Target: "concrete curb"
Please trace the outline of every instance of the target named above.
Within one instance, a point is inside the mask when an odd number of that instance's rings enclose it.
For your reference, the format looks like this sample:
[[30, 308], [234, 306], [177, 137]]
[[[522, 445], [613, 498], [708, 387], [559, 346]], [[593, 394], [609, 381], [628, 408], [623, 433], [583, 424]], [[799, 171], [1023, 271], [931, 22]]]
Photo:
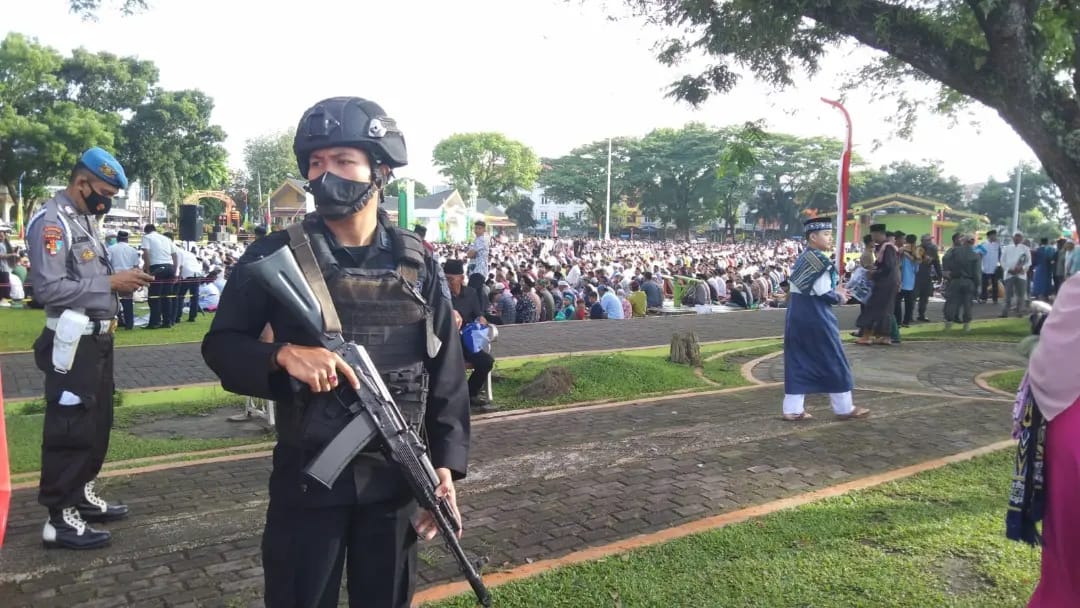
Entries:
[[762, 356], [747, 362], [742, 365], [740, 369], [740, 373], [744, 380], [755, 385], [760, 385], [781, 384], [779, 383], [767, 383], [756, 378], [753, 374], [753, 369], [760, 364], [766, 361], [784, 354], [782, 348], [780, 351]]
[[975, 377], [974, 382], [980, 388], [989, 392], [1003, 396], [1011, 400], [1015, 400], [1016, 394], [1001, 390], [988, 383], [989, 378], [1000, 374], [1023, 369], [1024, 368], [1010, 368], [991, 370], [981, 373]]

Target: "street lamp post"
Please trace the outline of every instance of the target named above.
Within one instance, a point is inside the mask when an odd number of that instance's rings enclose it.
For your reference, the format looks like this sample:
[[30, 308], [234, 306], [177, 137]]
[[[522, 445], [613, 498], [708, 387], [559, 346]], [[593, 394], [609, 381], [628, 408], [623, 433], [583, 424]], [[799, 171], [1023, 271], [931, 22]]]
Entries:
[[604, 241], [610, 240], [611, 199], [611, 185], [612, 177], [611, 173], [612, 169], [612, 140], [609, 136], [608, 141], [607, 179], [606, 206], [606, 213]]
[[19, 176], [17, 189], [18, 201], [16, 209], [16, 234], [18, 234], [20, 239], [25, 238], [23, 227], [23, 212], [22, 210], [24, 205], [22, 183], [27, 171], [22, 171]]
[[1019, 230], [1020, 193], [1022, 181], [1022, 172], [1023, 164], [1017, 166], [1017, 169], [1013, 216], [1012, 228], [1013, 234], [1016, 234]]

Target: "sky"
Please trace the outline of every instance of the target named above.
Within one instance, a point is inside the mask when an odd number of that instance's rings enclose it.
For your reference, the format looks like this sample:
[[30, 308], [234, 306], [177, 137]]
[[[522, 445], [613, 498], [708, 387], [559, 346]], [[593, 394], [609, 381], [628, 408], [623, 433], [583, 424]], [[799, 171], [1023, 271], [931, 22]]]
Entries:
[[[429, 184], [445, 181], [431, 162], [431, 151], [440, 140], [457, 132], [499, 131], [528, 145], [541, 156], [559, 156], [582, 144], [612, 136], [642, 136], [655, 127], [678, 127], [692, 120], [720, 126], [764, 118], [768, 129], [803, 136], [844, 136], [843, 116], [820, 101], [821, 97], [839, 98], [844, 73], [871, 58], [871, 51], [850, 44], [829, 54], [820, 73], [781, 93], [745, 77], [732, 93], [715, 97], [697, 109], [665, 97], [667, 86], [687, 71], [658, 64], [651, 46], [663, 34], [635, 20], [608, 20], [601, 7], [620, 7], [619, 1], [545, 0], [391, 0], [376, 6], [369, 0], [150, 0], [150, 11], [126, 18], [107, 0], [97, 22], [86, 22], [68, 13], [68, 0], [0, 0], [16, 9], [3, 11], [6, 30], [23, 33], [66, 54], [77, 47], [152, 60], [160, 68], [160, 86], [169, 89], [199, 88], [215, 99], [213, 121], [225, 129], [231, 165], [240, 168], [245, 139], [295, 126], [304, 110], [322, 98], [343, 95], [363, 96], [381, 104], [405, 132], [411, 164], [395, 173]], [[897, 111], [893, 100], [875, 100], [873, 90], [848, 93], [845, 103], [854, 123], [854, 151], [875, 166], [899, 160], [939, 160], [965, 184], [1003, 178], [1020, 161], [1035, 162], [1030, 149], [993, 111], [981, 107], [956, 125], [941, 116], [923, 114], [910, 141], [896, 137], [886, 119]]]

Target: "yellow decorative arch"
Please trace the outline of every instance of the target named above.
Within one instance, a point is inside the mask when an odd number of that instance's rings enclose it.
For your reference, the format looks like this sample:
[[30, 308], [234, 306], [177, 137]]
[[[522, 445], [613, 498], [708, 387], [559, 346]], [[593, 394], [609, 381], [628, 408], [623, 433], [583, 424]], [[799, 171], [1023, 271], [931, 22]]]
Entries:
[[231, 211], [236, 207], [235, 203], [228, 194], [223, 191], [195, 191], [183, 199], [183, 204], [197, 204], [200, 199], [205, 198], [211, 198], [219, 200], [223, 202], [225, 206], [225, 212], [227, 217], [231, 215]]

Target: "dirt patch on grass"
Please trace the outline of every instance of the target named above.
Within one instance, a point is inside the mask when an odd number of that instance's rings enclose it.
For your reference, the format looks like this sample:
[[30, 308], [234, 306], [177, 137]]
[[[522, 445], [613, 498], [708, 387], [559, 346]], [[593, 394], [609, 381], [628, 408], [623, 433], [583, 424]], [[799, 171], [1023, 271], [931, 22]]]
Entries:
[[544, 369], [531, 381], [520, 388], [519, 393], [523, 398], [536, 399], [549, 398], [569, 394], [574, 385], [574, 375], [569, 368], [559, 366], [553, 366]]
[[191, 439], [222, 439], [268, 437], [273, 436], [273, 431], [265, 421], [259, 418], [249, 418], [240, 422], [229, 421], [228, 417], [243, 412], [242, 408], [237, 406], [227, 406], [199, 415], [187, 415], [165, 416], [137, 420], [126, 426], [124, 430], [138, 437], [174, 439], [184, 438]]
[[991, 585], [985, 577], [978, 573], [970, 561], [960, 556], [947, 556], [938, 566], [940, 574], [946, 583], [949, 594], [959, 596], [978, 593], [987, 590]]

